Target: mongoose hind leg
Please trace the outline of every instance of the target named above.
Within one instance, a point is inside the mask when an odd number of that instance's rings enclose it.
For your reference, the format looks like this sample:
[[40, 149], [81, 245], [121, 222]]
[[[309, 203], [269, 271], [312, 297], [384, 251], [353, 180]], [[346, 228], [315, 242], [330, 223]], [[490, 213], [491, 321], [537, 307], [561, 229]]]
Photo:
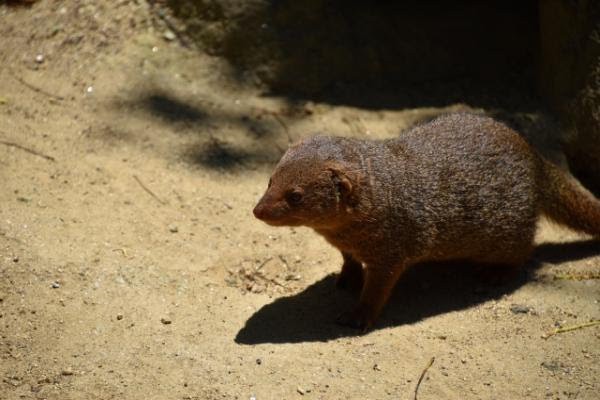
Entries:
[[342, 251], [343, 263], [341, 271], [336, 280], [336, 287], [340, 289], [346, 289], [356, 291], [361, 290], [363, 285], [363, 270], [362, 263], [358, 261], [349, 254]]
[[503, 286], [508, 284], [517, 280], [522, 270], [523, 264], [491, 263], [477, 263], [475, 268], [476, 278], [483, 284], [487, 286]]
[[490, 255], [474, 260], [476, 264], [476, 270], [478, 278], [484, 283], [494, 286], [501, 286], [517, 280], [524, 266], [532, 253], [533, 245], [525, 245], [518, 249], [507, 250], [501, 254]]
[[336, 321], [341, 325], [348, 326], [354, 328], [360, 329], [364, 332], [370, 329], [386, 304], [395, 285], [405, 268], [404, 264], [389, 266], [371, 266], [367, 265], [364, 270], [364, 282], [359, 301], [357, 306], [350, 311], [342, 313]]

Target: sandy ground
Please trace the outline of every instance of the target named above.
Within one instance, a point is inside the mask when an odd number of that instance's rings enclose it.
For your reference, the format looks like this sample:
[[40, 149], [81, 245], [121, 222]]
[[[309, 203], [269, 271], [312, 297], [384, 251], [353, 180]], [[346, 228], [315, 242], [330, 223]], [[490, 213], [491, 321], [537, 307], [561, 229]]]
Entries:
[[31, 8], [0, 7], [0, 399], [412, 399], [418, 378], [433, 356], [435, 360], [419, 387], [419, 399], [597, 399], [600, 392], [600, 325], [541, 338], [556, 327], [577, 325], [600, 319], [600, 246], [586, 238], [542, 222], [537, 253], [518, 279], [498, 287], [484, 283], [467, 265], [423, 266], [405, 275], [374, 331], [362, 336], [333, 322], [338, 313], [353, 302], [355, 295], [335, 290], [333, 282], [342, 258], [310, 229], [271, 228], [254, 219], [250, 211], [265, 187], [270, 170], [289, 142], [317, 131], [349, 136], [390, 137], [422, 118], [448, 110], [444, 109], [386, 110], [370, 111], [262, 96], [258, 90], [239, 84], [222, 61], [182, 47], [176, 40], [167, 40], [145, 2], [40, 1]]

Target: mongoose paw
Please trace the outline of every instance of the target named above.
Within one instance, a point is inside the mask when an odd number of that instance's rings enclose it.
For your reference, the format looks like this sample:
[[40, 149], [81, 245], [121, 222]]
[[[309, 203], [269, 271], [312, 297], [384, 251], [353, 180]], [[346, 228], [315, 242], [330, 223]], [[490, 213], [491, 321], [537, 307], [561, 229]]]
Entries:
[[356, 274], [340, 273], [336, 278], [336, 287], [342, 290], [359, 291], [362, 289], [363, 283], [362, 273], [360, 274]]
[[340, 325], [349, 327], [355, 329], [360, 329], [362, 333], [366, 333], [373, 325], [373, 320], [362, 308], [358, 307], [350, 311], [344, 312], [337, 317], [336, 322]]

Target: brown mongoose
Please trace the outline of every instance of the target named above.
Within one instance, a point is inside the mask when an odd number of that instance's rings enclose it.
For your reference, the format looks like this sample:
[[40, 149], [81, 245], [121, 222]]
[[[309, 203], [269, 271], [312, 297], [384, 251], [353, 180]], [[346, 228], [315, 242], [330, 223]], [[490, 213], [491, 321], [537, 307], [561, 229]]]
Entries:
[[265, 193], [254, 209], [254, 216], [272, 226], [309, 226], [342, 252], [344, 262], [337, 282], [339, 286], [357, 285], [362, 288], [357, 307], [339, 317], [341, 324], [364, 329], [370, 328], [379, 315], [399, 277], [407, 267], [423, 261], [465, 260], [492, 266], [512, 267], [522, 265], [531, 254], [538, 215], [542, 213], [559, 223], [594, 236], [600, 236], [600, 202], [573, 178], [545, 160], [514, 131], [505, 125], [488, 117], [461, 113], [447, 115], [415, 127], [394, 139], [377, 141], [321, 136], [310, 137], [289, 148], [276, 167]]

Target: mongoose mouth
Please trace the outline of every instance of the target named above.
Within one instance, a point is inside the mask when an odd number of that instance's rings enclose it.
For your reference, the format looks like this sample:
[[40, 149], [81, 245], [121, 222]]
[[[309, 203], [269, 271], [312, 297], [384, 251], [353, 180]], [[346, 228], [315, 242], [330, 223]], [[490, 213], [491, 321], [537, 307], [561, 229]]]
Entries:
[[271, 208], [265, 206], [259, 203], [253, 210], [253, 213], [256, 218], [272, 226], [297, 226], [301, 225], [301, 220], [298, 218], [289, 215], [285, 216], [279, 215]]

